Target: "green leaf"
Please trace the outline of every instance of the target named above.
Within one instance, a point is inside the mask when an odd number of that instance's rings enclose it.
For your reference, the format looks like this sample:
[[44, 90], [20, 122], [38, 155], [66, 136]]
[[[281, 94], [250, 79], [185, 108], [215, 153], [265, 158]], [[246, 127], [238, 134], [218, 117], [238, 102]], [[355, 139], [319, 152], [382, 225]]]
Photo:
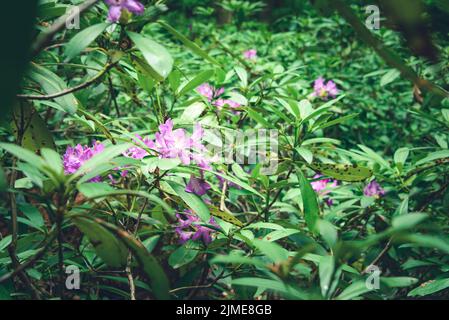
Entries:
[[200, 197], [192, 193], [185, 192], [185, 187], [179, 184], [172, 181], [168, 181], [168, 183], [175, 192], [192, 210], [195, 213], [201, 218], [201, 220], [208, 223], [210, 219], [210, 212], [206, 204], [202, 201]]
[[[151, 202], [162, 207], [167, 213], [172, 214], [173, 210], [167, 205], [167, 203], [162, 200], [157, 196], [144, 191], [128, 190], [127, 189], [111, 190], [107, 187], [104, 187], [105, 190], [89, 190], [94, 188], [94, 186], [88, 186], [87, 189], [90, 189], [86, 192], [91, 195], [90, 196], [91, 199], [102, 198], [108, 196], [116, 196], [127, 195], [146, 198]], [[83, 185], [88, 185], [83, 183], [84, 184], [78, 184], [78, 188]], [[86, 189], [83, 190], [86, 191]]]
[[330, 288], [330, 283], [332, 279], [334, 272], [335, 264], [334, 257], [329, 255], [321, 257], [319, 264], [319, 270], [320, 284], [322, 296], [326, 298], [328, 292]]
[[292, 287], [278, 280], [266, 279], [262, 278], [250, 277], [246, 277], [244, 278], [240, 278], [232, 280], [232, 285], [240, 285], [245, 286], [256, 287], [276, 291], [294, 299], [300, 299], [304, 300], [308, 298], [308, 295], [298, 289]]
[[42, 148], [41, 152], [42, 158], [46, 161], [46, 165], [50, 168], [49, 169], [56, 173], [59, 177], [63, 177], [64, 175], [64, 169], [61, 157], [57, 152], [51, 149], [46, 148]]
[[234, 67], [234, 69], [238, 76], [241, 82], [241, 86], [244, 88], [246, 88], [248, 85], [248, 75], [245, 69], [237, 66], [238, 67]]
[[418, 287], [412, 290], [408, 293], [408, 296], [412, 297], [419, 296], [424, 296], [432, 294], [445, 289], [449, 288], [449, 278], [444, 278], [446, 279], [441, 279], [431, 280], [426, 282], [422, 284]]
[[202, 49], [195, 43], [191, 41], [172, 27], [163, 21], [158, 21], [159, 24], [169, 32], [176, 38], [181, 41], [184, 45], [194, 53], [201, 57], [218, 66], [220, 66], [220, 65], [216, 60], [211, 57]]
[[83, 183], [78, 185], [77, 187], [80, 192], [84, 195], [89, 198], [93, 198], [106, 196], [109, 195], [113, 195], [114, 189], [112, 186], [106, 183], [100, 182], [96, 182], [94, 183]]
[[243, 223], [230, 213], [229, 213], [225, 211], [220, 211], [220, 209], [216, 207], [212, 206], [209, 206], [210, 214], [221, 219], [238, 227], [243, 227], [244, 225]]
[[[310, 107], [304, 107], [301, 103], [303, 103], [303, 101], [307, 101], [308, 100], [304, 100], [300, 102], [301, 114], [302, 119], [303, 118], [301, 122], [303, 123], [318, 116], [323, 113], [328, 111], [335, 103], [339, 101], [345, 97], [345, 95], [341, 95], [337, 98], [329, 101], [324, 104], [315, 110], [309, 110]], [[308, 102], [304, 102], [305, 106], [311, 105], [309, 101], [307, 105], [306, 103]], [[308, 110], [305, 113], [304, 110]]]
[[288, 258], [288, 251], [276, 243], [274, 242], [267, 241], [255, 239], [253, 241], [254, 246], [262, 253], [266, 256], [274, 263], [279, 263], [287, 260]]
[[266, 264], [259, 259], [254, 258], [245, 256], [238, 255], [231, 252], [231, 254], [227, 255], [218, 255], [213, 258], [210, 262], [212, 263], [210, 264], [238, 264], [253, 265], [263, 269], [264, 268], [266, 267]]
[[13, 133], [18, 141], [21, 136], [21, 145], [25, 148], [35, 152], [44, 147], [54, 149], [56, 149], [52, 134], [48, 128], [47, 125], [36, 110], [31, 104], [21, 101], [14, 104], [11, 116], [12, 118], [10, 122]]
[[350, 300], [358, 297], [365, 293], [372, 291], [373, 289], [368, 288], [368, 287], [365, 282], [365, 280], [360, 280], [362, 281], [357, 281], [353, 283], [344, 289], [342, 293], [335, 299], [340, 300]]
[[394, 155], [394, 162], [397, 164], [401, 164], [403, 165], [406, 161], [408, 157], [409, 153], [409, 149], [407, 148], [401, 148], [397, 150]]
[[121, 242], [109, 231], [107, 229], [96, 222], [90, 219], [79, 216], [76, 216], [71, 219], [77, 227], [88, 237], [95, 250], [104, 262], [110, 266], [118, 268], [123, 266], [126, 264], [128, 251], [122, 242]]
[[419, 166], [435, 160], [446, 158], [449, 158], [449, 150], [441, 150], [439, 151], [438, 151], [431, 153], [424, 158], [415, 163], [416, 166]]
[[177, 94], [178, 97], [180, 97], [186, 93], [197, 88], [197, 87], [206, 82], [215, 74], [214, 70], [206, 70], [204, 71], [203, 71], [197, 75], [183, 86]]
[[45, 222], [42, 216], [42, 213], [34, 206], [27, 203], [18, 203], [18, 207], [20, 211], [21, 212], [25, 215], [34, 227], [40, 228], [44, 226]]
[[267, 128], [275, 128], [275, 126], [267, 120], [258, 112], [248, 107], [244, 109], [247, 111], [249, 117], [256, 121], [258, 123], [262, 125], [262, 127]]
[[169, 257], [168, 261], [169, 265], [173, 267], [175, 269], [177, 269], [193, 261], [198, 254], [199, 252], [200, 251], [196, 248], [192, 248], [189, 242], [187, 242], [187, 243], [181, 246], [172, 253]]
[[157, 236], [153, 236], [143, 241], [142, 242], [142, 243], [148, 251], [150, 253], [152, 252], [158, 243], [161, 237], [160, 235], [155, 235]]
[[280, 230], [275, 230], [264, 236], [263, 240], [271, 242], [276, 241], [283, 238], [288, 237], [294, 234], [300, 233], [300, 231], [295, 229], [284, 229]]
[[0, 192], [5, 192], [7, 189], [8, 188], [8, 184], [6, 176], [3, 168], [1, 164], [0, 165]]
[[338, 124], [353, 118], [357, 117], [360, 114], [358, 113], [354, 114], [352, 114], [341, 117], [338, 118], [324, 123], [324, 124], [317, 126], [319, 127], [314, 128], [314, 130], [319, 130], [327, 128]]
[[380, 280], [383, 285], [393, 288], [400, 287], [407, 287], [412, 285], [418, 282], [418, 279], [410, 277], [381, 277]]
[[307, 225], [310, 231], [315, 231], [316, 223], [319, 217], [319, 207], [315, 191], [313, 189], [310, 183], [304, 176], [300, 169], [298, 168], [297, 172], [299, 184], [300, 189], [303, 202], [305, 219]]
[[358, 145], [359, 148], [362, 149], [367, 156], [369, 158], [376, 162], [382, 166], [388, 169], [390, 168], [390, 166], [386, 160], [385, 160], [373, 150], [363, 145]]
[[173, 169], [177, 167], [181, 164], [181, 161], [177, 158], [166, 158], [168, 159], [154, 157], [153, 158], [149, 158], [143, 159], [143, 161], [149, 168], [151, 170], [158, 168], [161, 170], [169, 170]]
[[391, 83], [395, 80], [401, 75], [400, 71], [399, 71], [395, 69], [391, 69], [383, 76], [382, 77], [380, 81], [380, 86], [385, 86], [390, 83]]
[[318, 220], [317, 223], [317, 229], [322, 237], [326, 242], [329, 246], [331, 248], [333, 248], [337, 242], [338, 238], [338, 234], [337, 230], [333, 224], [328, 221], [324, 220]]
[[421, 223], [421, 222], [425, 220], [429, 217], [427, 214], [421, 213], [409, 213], [411, 214], [406, 214], [395, 217], [392, 221], [392, 226], [393, 228], [402, 230], [405, 229], [410, 229]]
[[372, 176], [372, 171], [368, 168], [355, 165], [341, 164], [329, 164], [313, 163], [308, 166], [315, 171], [338, 180], [343, 181], [354, 182], [366, 180]]
[[295, 149], [302, 158], [309, 164], [311, 164], [313, 160], [313, 153], [308, 149], [304, 147], [298, 147]]
[[11, 242], [12, 238], [11, 234], [10, 236], [9, 234], [8, 236], [6, 236], [2, 239], [0, 241], [0, 252], [3, 252], [4, 249], [8, 247]]
[[129, 36], [136, 46], [142, 53], [149, 67], [155, 72], [157, 76], [157, 80], [162, 81], [169, 75], [172, 69], [173, 65], [173, 59], [170, 54], [165, 48], [154, 41], [137, 33], [132, 32], [128, 32]]
[[[30, 78], [40, 84], [44, 91], [48, 94], [55, 94], [67, 89], [67, 84], [57, 75], [48, 69], [43, 67], [36, 64], [31, 64], [29, 72]], [[78, 107], [79, 103], [73, 94], [68, 94], [54, 99], [61, 107], [65, 111], [72, 114], [76, 112]]]
[[0, 148], [1, 148], [7, 151], [15, 156], [21, 160], [26, 162], [30, 164], [32, 166], [39, 169], [42, 169], [45, 163], [42, 158], [38, 156], [32, 152], [26, 149], [10, 143], [0, 143]]
[[100, 23], [91, 26], [77, 33], [67, 44], [65, 50], [65, 55], [68, 61], [76, 56], [89, 46], [89, 44], [95, 40], [110, 24], [108, 23]]
[[262, 198], [264, 198], [259, 192], [252, 187], [246, 183], [232, 176], [225, 174], [221, 172], [216, 172], [211, 170], [205, 169], [203, 170], [209, 172], [210, 172], [223, 178], [226, 180], [227, 180], [256, 195]]
[[166, 300], [170, 298], [169, 291], [170, 284], [167, 276], [161, 266], [155, 258], [155, 257], [150, 254], [142, 243], [125, 231], [120, 229], [113, 225], [96, 218], [95, 221], [103, 226], [113, 233], [120, 241], [126, 245], [136, 259], [139, 265], [150, 281], [151, 288], [156, 298]]
[[419, 234], [413, 234], [411, 235], [401, 236], [400, 239], [414, 243], [419, 246], [423, 247], [434, 248], [438, 249], [448, 254], [449, 254], [449, 242], [438, 237], [434, 236]]

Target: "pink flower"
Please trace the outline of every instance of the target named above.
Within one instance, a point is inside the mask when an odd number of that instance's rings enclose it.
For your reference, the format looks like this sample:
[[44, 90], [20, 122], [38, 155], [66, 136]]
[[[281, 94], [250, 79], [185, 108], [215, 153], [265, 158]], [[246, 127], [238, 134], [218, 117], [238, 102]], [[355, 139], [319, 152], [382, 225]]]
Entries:
[[324, 77], [320, 77], [314, 81], [314, 91], [311, 96], [318, 97], [319, 97], [325, 100], [326, 100], [330, 97], [334, 98], [339, 94], [339, 90], [337, 88], [335, 83], [331, 80], [329, 80], [326, 84]]
[[[178, 221], [178, 225], [175, 230], [178, 235], [179, 235], [181, 244], [189, 240], [194, 240], [202, 239], [205, 244], [209, 244], [212, 240], [211, 233], [216, 232], [215, 230], [199, 225], [200, 220], [198, 216], [193, 214], [191, 211], [187, 211], [183, 213], [183, 216], [177, 214]], [[213, 217], [211, 217], [208, 223], [218, 228], [219, 227], [216, 223]]]
[[164, 124], [159, 125], [159, 132], [155, 136], [155, 149], [160, 153], [160, 157], [165, 158], [179, 158], [183, 164], [190, 164], [190, 155], [189, 151], [191, 147], [190, 139], [187, 135], [184, 129], [179, 129], [173, 130], [173, 122], [170, 118]]
[[[73, 148], [69, 146], [67, 148], [63, 158], [64, 173], [67, 175], [70, 174], [74, 174], [86, 161], [90, 159], [96, 154], [101, 153], [104, 149], [104, 145], [98, 142], [93, 143], [93, 147], [83, 146], [79, 144]], [[100, 177], [96, 177], [91, 180], [93, 182], [99, 181]]]
[[190, 179], [185, 189], [185, 191], [190, 193], [194, 193], [199, 196], [202, 196], [207, 193], [207, 192], [211, 187], [207, 181], [205, 181], [203, 177], [199, 178], [197, 178], [192, 175], [191, 175]]
[[213, 99], [218, 97], [224, 93], [224, 88], [216, 89], [208, 83], [204, 83], [197, 88], [197, 92], [208, 99], [210, 101]]
[[132, 13], [139, 15], [143, 14], [143, 13], [145, 9], [144, 7], [139, 1], [135, 0], [105, 0], [106, 3], [109, 7], [108, 17], [108, 21], [113, 22], [118, 22], [121, 16], [122, 10], [126, 10]]
[[[320, 196], [324, 198], [324, 196], [325, 196], [331, 192], [328, 188], [337, 187], [339, 183], [335, 180], [329, 179], [320, 179], [322, 180], [318, 180], [311, 182], [311, 185], [314, 191]], [[330, 206], [333, 204], [333, 200], [329, 198], [327, 198], [324, 200], [326, 204]], [[323, 176], [318, 174], [313, 177], [313, 179], [318, 179]]]
[[[148, 152], [144, 149], [140, 147], [136, 146], [130, 148], [125, 152], [122, 154], [126, 157], [137, 159], [141, 159], [148, 155]], [[142, 143], [146, 145], [149, 149], [155, 149], [154, 142], [147, 137], [144, 139], [139, 135], [136, 134], [136, 139], [133, 141], [137, 144]]]
[[364, 191], [364, 195], [370, 197], [377, 197], [377, 198], [384, 195], [385, 194], [385, 190], [378, 184], [376, 180], [374, 180], [369, 183], [369, 184], [365, 186]]
[[255, 49], [249, 49], [251, 50], [244, 51], [243, 54], [244, 58], [250, 60], [256, 59], [257, 57], [257, 50]]
[[156, 132], [156, 140], [153, 148], [159, 153], [161, 158], [179, 158], [183, 164], [188, 165], [192, 161], [196, 163], [201, 169], [210, 169], [210, 160], [206, 155], [207, 148], [201, 143], [204, 132], [200, 124], [196, 124], [192, 135], [190, 137], [184, 129], [179, 129], [173, 130], [173, 121], [169, 118], [165, 123], [160, 125], [158, 134]]

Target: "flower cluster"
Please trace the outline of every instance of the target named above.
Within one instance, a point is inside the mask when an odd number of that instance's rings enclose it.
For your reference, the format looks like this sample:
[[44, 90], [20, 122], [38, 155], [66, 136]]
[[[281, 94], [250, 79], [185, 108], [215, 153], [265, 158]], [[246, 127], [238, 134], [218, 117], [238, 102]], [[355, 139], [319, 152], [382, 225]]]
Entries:
[[[137, 159], [142, 159], [149, 154], [145, 149], [137, 146], [135, 146], [130, 148], [122, 154], [126, 157]], [[154, 149], [154, 142], [147, 137], [146, 138], [142, 138], [141, 136], [136, 134], [135, 137], [134, 142], [138, 143], [142, 143], [145, 145], [150, 149]]]
[[[92, 147], [84, 146], [79, 144], [75, 147], [68, 147], [63, 157], [63, 161], [64, 171], [65, 174], [72, 174], [76, 172], [84, 163], [95, 155], [102, 152], [104, 149], [104, 145], [98, 142], [94, 142]], [[100, 179], [100, 177], [96, 177], [92, 179], [91, 178], [91, 182], [98, 182]]]
[[[181, 243], [186, 243], [189, 239], [194, 241], [200, 239], [207, 245], [212, 241], [211, 233], [216, 231], [207, 227], [199, 225], [200, 220], [198, 216], [191, 213], [191, 211], [187, 211], [183, 213], [183, 216], [177, 213], [178, 223], [175, 230], [178, 235], [179, 235]], [[209, 221], [209, 224], [214, 226], [219, 227], [212, 216]], [[183, 218], [184, 215], [186, 219]]]
[[241, 105], [237, 102], [230, 99], [226, 99], [220, 98], [219, 97], [223, 95], [225, 91], [224, 88], [221, 88], [217, 89], [208, 83], [204, 83], [197, 88], [197, 92], [203, 96], [216, 107], [220, 110], [223, 106], [227, 105], [231, 108], [239, 108]]
[[257, 58], [257, 50], [255, 49], [250, 49], [243, 52], [243, 57], [248, 60], [253, 60]]
[[313, 97], [319, 97], [325, 100], [327, 100], [329, 97], [334, 98], [339, 94], [339, 90], [337, 88], [336, 83], [331, 80], [330, 80], [326, 83], [324, 77], [320, 77], [314, 81], [314, 92], [310, 95]]
[[323, 176], [318, 174], [313, 177], [313, 179], [318, 179], [321, 180], [317, 180], [310, 183], [314, 191], [319, 195], [324, 198], [325, 203], [329, 206], [333, 205], [333, 201], [331, 198], [325, 197], [326, 195], [330, 193], [329, 187], [330, 188], [337, 187], [339, 183], [335, 180], [330, 179], [320, 179], [321, 178]]
[[[155, 142], [147, 137], [143, 138], [137, 134], [133, 141], [142, 143], [150, 149], [154, 150], [159, 154], [160, 158], [179, 158], [183, 164], [189, 165], [192, 161], [197, 164], [200, 169], [211, 169], [210, 165], [211, 159], [206, 156], [207, 149], [201, 142], [204, 132], [200, 124], [196, 124], [192, 135], [190, 137], [185, 129], [173, 129], [173, 121], [169, 118], [164, 124], [159, 125], [159, 131], [155, 136]], [[78, 145], [74, 148], [68, 147], [64, 156], [64, 166], [66, 174], [72, 174], [76, 172], [82, 164], [96, 154], [104, 151], [104, 145], [97, 142], [91, 147]], [[133, 146], [123, 153], [124, 156], [136, 159], [141, 159], [149, 155], [148, 151], [141, 147], [137, 146]]]
[[385, 191], [379, 184], [376, 180], [372, 180], [368, 185], [366, 185], [363, 191], [364, 195], [370, 197], [374, 197], [379, 198], [379, 197], [384, 195], [385, 193]]
[[104, 0], [109, 7], [108, 17], [108, 21], [113, 22], [118, 22], [121, 16], [123, 10], [139, 15], [143, 14], [145, 9], [143, 5], [137, 0]]

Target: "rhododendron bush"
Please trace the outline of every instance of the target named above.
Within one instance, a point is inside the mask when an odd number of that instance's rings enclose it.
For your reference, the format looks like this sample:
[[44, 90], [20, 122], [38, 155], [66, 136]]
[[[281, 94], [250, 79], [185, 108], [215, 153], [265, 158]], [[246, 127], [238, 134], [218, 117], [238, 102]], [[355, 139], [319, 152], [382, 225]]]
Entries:
[[373, 0], [385, 13], [378, 29], [370, 29], [364, 4], [354, 1], [254, 1], [38, 0], [23, 4], [7, 32], [19, 30], [2, 73], [2, 117], [0, 124], [0, 299], [324, 299], [394, 299], [447, 298], [449, 291], [449, 241], [448, 237], [449, 191], [449, 114], [447, 25], [448, 9], [439, 1], [428, 1], [410, 9], [413, 23], [400, 14], [404, 7]]

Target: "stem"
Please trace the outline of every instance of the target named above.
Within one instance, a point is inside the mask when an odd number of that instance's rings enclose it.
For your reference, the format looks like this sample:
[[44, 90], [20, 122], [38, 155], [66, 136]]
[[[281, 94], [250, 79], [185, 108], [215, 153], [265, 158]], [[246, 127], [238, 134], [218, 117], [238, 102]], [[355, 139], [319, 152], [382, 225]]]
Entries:
[[53, 94], [43, 95], [34, 95], [20, 94], [16, 96], [21, 99], [36, 100], [49, 100], [63, 96], [83, 89], [93, 84], [101, 78], [113, 67], [114, 67], [116, 63], [108, 63], [98, 74], [89, 80], [77, 86], [70, 88], [68, 88], [59, 92]]

